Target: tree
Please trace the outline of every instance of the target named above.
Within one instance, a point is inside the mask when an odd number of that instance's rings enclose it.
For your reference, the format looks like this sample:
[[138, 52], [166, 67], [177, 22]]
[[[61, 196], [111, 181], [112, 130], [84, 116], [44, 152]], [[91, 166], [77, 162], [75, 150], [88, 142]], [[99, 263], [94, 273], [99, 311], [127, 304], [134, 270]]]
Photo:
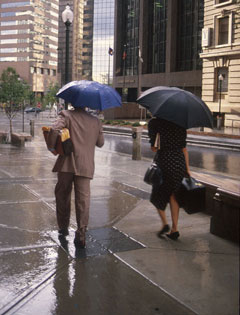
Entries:
[[44, 95], [43, 104], [45, 108], [47, 104], [48, 105], [52, 106], [50, 107], [53, 108], [51, 107], [55, 104], [54, 103], [58, 102], [58, 98], [56, 96], [57, 91], [58, 93], [59, 88], [60, 88], [58, 84], [53, 85], [52, 83], [51, 83], [45, 96]]
[[16, 114], [21, 108], [23, 102], [29, 95], [30, 88], [28, 84], [23, 80], [19, 76], [14, 68], [9, 67], [3, 71], [0, 80], [0, 99], [1, 105], [5, 113], [9, 120], [10, 126], [9, 137], [9, 141], [11, 141], [12, 129], [12, 121]]

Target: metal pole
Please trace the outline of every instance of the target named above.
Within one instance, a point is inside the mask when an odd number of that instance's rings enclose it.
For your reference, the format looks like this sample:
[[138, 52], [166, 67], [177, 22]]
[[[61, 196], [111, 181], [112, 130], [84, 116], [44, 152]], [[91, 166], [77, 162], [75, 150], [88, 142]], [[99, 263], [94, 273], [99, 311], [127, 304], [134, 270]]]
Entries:
[[25, 103], [25, 99], [22, 104], [22, 130], [24, 133], [24, 113]]
[[[65, 61], [65, 84], [67, 84], [69, 80], [69, 31], [71, 23], [70, 23], [68, 19], [65, 23], [66, 29], [66, 44]], [[65, 101], [65, 108], [67, 111], [68, 107], [68, 103], [69, 102]]]
[[132, 150], [132, 160], [141, 160], [141, 141], [142, 131], [142, 127], [133, 127], [132, 130], [133, 145]]
[[124, 44], [123, 59], [123, 92], [122, 90], [123, 99], [124, 103], [126, 101], [125, 88], [125, 80], [126, 64], [126, 46], [128, 45]]
[[219, 80], [220, 82], [219, 81], [220, 85], [220, 93], [219, 106], [219, 118], [221, 115], [221, 96], [222, 84], [222, 80]]
[[34, 120], [30, 120], [30, 133], [33, 138], [34, 136]]

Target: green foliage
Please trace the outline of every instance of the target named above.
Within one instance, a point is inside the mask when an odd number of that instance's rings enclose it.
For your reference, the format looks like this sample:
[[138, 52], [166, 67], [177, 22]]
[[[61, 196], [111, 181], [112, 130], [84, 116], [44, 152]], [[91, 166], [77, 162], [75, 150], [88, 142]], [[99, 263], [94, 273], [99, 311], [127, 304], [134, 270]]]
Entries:
[[19, 76], [14, 68], [9, 67], [3, 71], [0, 80], [0, 100], [1, 106], [4, 110], [4, 111], [8, 118], [10, 123], [10, 137], [12, 133], [12, 120], [16, 114], [23, 106], [25, 99], [29, 98], [30, 92], [30, 88], [27, 83], [23, 80]]
[[114, 125], [123, 126], [128, 126], [137, 127], [142, 125], [138, 122], [134, 122], [122, 120], [102, 120], [102, 123], [106, 125], [111, 125], [116, 126]]
[[30, 89], [28, 85], [25, 81], [21, 79], [14, 68], [8, 67], [7, 69], [3, 71], [1, 76], [0, 79], [0, 102], [6, 104], [6, 106], [18, 107], [24, 100], [25, 99], [29, 97], [29, 93]]
[[131, 126], [136, 127], [141, 126], [139, 122], [136, 122], [131, 124], [133, 125]]
[[55, 84], [55, 85], [51, 83], [48, 89], [48, 91], [44, 97], [43, 102], [43, 107], [46, 108], [46, 105], [51, 105], [52, 108], [53, 104], [58, 102], [58, 97], [57, 99], [56, 94], [60, 88], [58, 84]]

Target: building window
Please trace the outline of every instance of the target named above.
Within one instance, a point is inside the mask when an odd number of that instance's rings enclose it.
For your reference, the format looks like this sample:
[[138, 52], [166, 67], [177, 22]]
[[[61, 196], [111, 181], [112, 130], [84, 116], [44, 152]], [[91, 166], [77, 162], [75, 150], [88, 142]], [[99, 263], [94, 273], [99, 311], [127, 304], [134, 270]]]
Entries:
[[16, 16], [16, 12], [3, 12], [2, 14], [1, 12], [1, 17], [7, 17]]
[[124, 36], [122, 48], [122, 69], [125, 69], [123, 75], [138, 75], [139, 41], [139, 22], [140, 4], [140, 0], [124, 0], [123, 5], [122, 15], [123, 24], [125, 28], [123, 32]]
[[230, 4], [234, 1], [230, 0], [215, 0], [215, 6], [218, 7], [223, 6], [229, 4]]
[[30, 5], [30, 1], [25, 1], [27, 2], [17, 2], [3, 3], [1, 4], [1, 8], [7, 8], [18, 7]]
[[17, 25], [17, 21], [3, 21], [2, 23], [1, 21], [1, 26], [6, 26]]
[[[221, 92], [226, 93], [228, 92], [228, 68], [226, 67], [219, 67], [216, 72], [217, 92]], [[220, 75], [222, 76], [222, 80], [220, 80]]]
[[176, 71], [182, 71], [201, 70], [202, 66], [202, 61], [198, 54], [202, 51], [201, 45], [202, 31], [203, 26], [204, 0], [178, 0], [178, 11], [177, 34], [177, 42], [176, 65]]
[[149, 22], [148, 21], [149, 27], [149, 38], [148, 49], [149, 49], [148, 53], [149, 57], [148, 64], [148, 72], [156, 73], [165, 72], [166, 48], [166, 38], [167, 16], [167, 0], [151, 0], [149, 4], [149, 14], [148, 18]]
[[0, 53], [13, 53], [17, 52], [17, 48], [0, 48]]
[[0, 57], [0, 61], [3, 62], [1, 61], [8, 62], [14, 62], [18, 60], [17, 57]]
[[0, 44], [14, 44], [18, 42], [18, 40], [16, 39], [0, 39]]
[[228, 14], [230, 15], [222, 16], [216, 16], [215, 19], [215, 45], [226, 45], [231, 44], [232, 30], [232, 14]]

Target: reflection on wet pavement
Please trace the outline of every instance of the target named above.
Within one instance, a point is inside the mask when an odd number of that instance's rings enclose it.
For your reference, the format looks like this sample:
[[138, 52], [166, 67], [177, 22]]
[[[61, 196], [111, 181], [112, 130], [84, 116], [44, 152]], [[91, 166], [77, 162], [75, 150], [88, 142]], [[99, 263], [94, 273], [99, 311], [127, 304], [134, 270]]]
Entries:
[[64, 254], [59, 248], [56, 266], [58, 271], [56, 275], [37, 296], [33, 297], [27, 304], [22, 306], [18, 311], [22, 314], [28, 314], [33, 310], [38, 314], [47, 314], [51, 313], [58, 314], [91, 314], [120, 315], [124, 314], [133, 315], [138, 314], [142, 315], [151, 314], [160, 314], [189, 315], [194, 313], [160, 290], [146, 279], [126, 266], [112, 255], [100, 256], [95, 256], [90, 259], [78, 260], [74, 260], [66, 266], [62, 267], [62, 261]]
[[[190, 166], [192, 167], [201, 168], [210, 171], [214, 171], [222, 173], [229, 175], [236, 175], [240, 176], [240, 168], [239, 166], [240, 152], [236, 152], [232, 151], [213, 148], [207, 148], [188, 145], [189, 156], [190, 160]], [[106, 134], [105, 136], [105, 140], [104, 150], [114, 151], [128, 154], [132, 155], [132, 138], [125, 136], [119, 136]], [[146, 158], [153, 158], [153, 154], [150, 149], [148, 140], [142, 138], [141, 148], [142, 156]]]

